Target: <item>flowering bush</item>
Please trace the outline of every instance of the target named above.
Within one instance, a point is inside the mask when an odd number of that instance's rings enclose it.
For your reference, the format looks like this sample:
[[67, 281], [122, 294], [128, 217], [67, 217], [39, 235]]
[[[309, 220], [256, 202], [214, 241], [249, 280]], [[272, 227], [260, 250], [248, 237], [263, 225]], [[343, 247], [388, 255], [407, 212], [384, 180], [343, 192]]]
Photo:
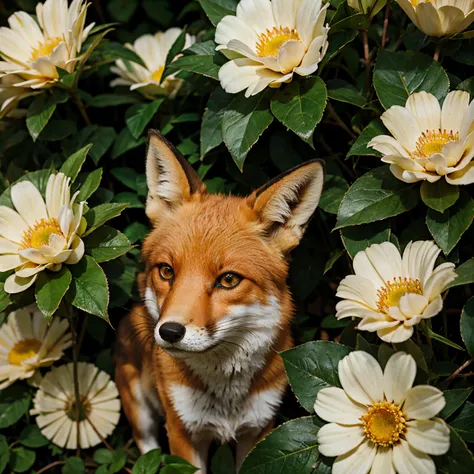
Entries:
[[[474, 2], [469, 0], [123, 0], [85, 2], [81, 0], [7, 0], [0, 9], [0, 472], [188, 474], [196, 471], [188, 462], [155, 449], [140, 457], [121, 407], [113, 377], [113, 343], [119, 319], [140, 299], [135, 282], [143, 266], [139, 248], [149, 229], [146, 215], [145, 145], [148, 128], [159, 129], [192, 165], [211, 192], [244, 194], [301, 162], [317, 157], [326, 161], [325, 186], [318, 209], [301, 244], [292, 254], [290, 280], [296, 311], [294, 327], [295, 347], [281, 354], [291, 387], [274, 431], [256, 445], [242, 465], [241, 474], [406, 473], [474, 473], [474, 396], [474, 297], [474, 187]], [[211, 460], [213, 474], [235, 473], [233, 454], [228, 446], [219, 447]]]

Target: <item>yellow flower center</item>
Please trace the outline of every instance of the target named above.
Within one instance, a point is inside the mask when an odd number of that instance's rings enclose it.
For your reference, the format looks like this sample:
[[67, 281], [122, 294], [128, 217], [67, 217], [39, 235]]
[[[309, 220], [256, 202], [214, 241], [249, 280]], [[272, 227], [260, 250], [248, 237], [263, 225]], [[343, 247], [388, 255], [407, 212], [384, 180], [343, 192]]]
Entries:
[[360, 417], [366, 437], [377, 446], [387, 447], [399, 442], [400, 438], [406, 431], [406, 418], [400, 407], [393, 403], [388, 402], [374, 403], [361, 418]]
[[384, 311], [393, 306], [397, 306], [399, 304], [400, 300], [405, 294], [410, 293], [423, 295], [420, 282], [418, 279], [395, 277], [393, 281], [387, 281], [384, 287], [382, 287], [377, 291], [379, 299], [377, 304], [379, 311]]
[[26, 249], [30, 248], [41, 249], [42, 245], [49, 245], [49, 239], [52, 234], [56, 234], [64, 237], [57, 219], [52, 217], [50, 220], [42, 219], [36, 222], [24, 232], [21, 244], [21, 249]]
[[426, 130], [418, 139], [416, 143], [416, 148], [412, 155], [413, 157], [420, 158], [428, 158], [434, 154], [441, 152], [443, 148], [447, 143], [456, 142], [460, 141], [459, 133], [444, 129], [444, 130], [439, 129], [437, 130]]
[[164, 71], [164, 68], [165, 67], [161, 66], [158, 68], [152, 73], [151, 78], [153, 81], [160, 82]]
[[8, 359], [9, 363], [13, 365], [21, 365], [22, 361], [30, 358], [36, 355], [39, 351], [42, 345], [40, 341], [35, 339], [25, 339], [16, 343], [11, 350], [9, 354]]
[[57, 47], [64, 39], [58, 37], [48, 39], [45, 43], [41, 43], [35, 48], [33, 48], [31, 56], [29, 61], [34, 61], [41, 57], [49, 57], [52, 53], [55, 47]]
[[256, 50], [259, 57], [276, 56], [283, 44], [290, 40], [301, 40], [297, 30], [279, 26], [281, 27], [275, 27], [271, 30], [267, 29], [265, 33], [261, 33], [258, 37], [258, 41], [256, 45]]

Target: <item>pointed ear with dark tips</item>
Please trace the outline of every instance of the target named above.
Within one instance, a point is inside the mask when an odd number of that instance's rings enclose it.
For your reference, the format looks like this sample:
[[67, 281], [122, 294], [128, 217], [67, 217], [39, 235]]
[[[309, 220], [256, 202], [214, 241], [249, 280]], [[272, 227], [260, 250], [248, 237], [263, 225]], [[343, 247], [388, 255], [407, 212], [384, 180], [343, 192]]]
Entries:
[[175, 147], [156, 130], [149, 130], [146, 163], [146, 177], [148, 192], [146, 212], [151, 221], [156, 221], [163, 211], [177, 206], [190, 199], [193, 194], [206, 192], [205, 186], [193, 168]]
[[324, 169], [324, 162], [320, 160], [313, 160], [304, 163], [282, 174], [259, 189], [249, 196], [248, 203], [257, 214], [267, 234], [283, 253], [287, 253], [298, 245], [309, 221], [316, 209], [322, 192], [325, 174]]

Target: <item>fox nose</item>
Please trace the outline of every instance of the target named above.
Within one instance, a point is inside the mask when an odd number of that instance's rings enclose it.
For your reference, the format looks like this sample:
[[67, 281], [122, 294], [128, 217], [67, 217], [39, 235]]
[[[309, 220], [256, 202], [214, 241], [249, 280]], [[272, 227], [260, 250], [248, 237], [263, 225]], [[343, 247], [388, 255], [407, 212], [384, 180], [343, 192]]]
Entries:
[[166, 322], [161, 325], [159, 329], [159, 333], [162, 339], [168, 342], [173, 343], [180, 341], [184, 336], [186, 331], [186, 327], [180, 323], [174, 322]]

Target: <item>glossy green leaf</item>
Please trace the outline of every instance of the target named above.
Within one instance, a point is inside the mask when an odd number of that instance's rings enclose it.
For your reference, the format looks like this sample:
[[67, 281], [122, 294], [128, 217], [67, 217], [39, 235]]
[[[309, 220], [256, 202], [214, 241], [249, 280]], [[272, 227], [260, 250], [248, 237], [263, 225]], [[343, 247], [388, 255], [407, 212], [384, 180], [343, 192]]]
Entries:
[[374, 169], [356, 180], [349, 189], [341, 203], [338, 214], [336, 225], [336, 229], [354, 225], [369, 223], [385, 219], [405, 212], [415, 207], [419, 201], [419, 193], [415, 184], [408, 185], [393, 176], [388, 166], [383, 166]]
[[83, 240], [88, 253], [94, 258], [96, 262], [100, 263], [112, 260], [123, 255], [133, 248], [133, 247], [127, 237], [116, 229], [106, 226], [102, 226]]
[[371, 245], [377, 243], [381, 243], [390, 240], [390, 225], [389, 221], [382, 221], [358, 226], [347, 227], [341, 230], [341, 238], [344, 246], [351, 258], [354, 258], [358, 252], [364, 250]]
[[235, 472], [235, 463], [232, 451], [228, 444], [219, 447], [213, 457], [211, 463], [211, 474], [227, 474], [230, 472]]
[[25, 415], [30, 407], [31, 400], [31, 396], [27, 388], [22, 385], [14, 385], [0, 391], [0, 429], [3, 429], [15, 424]]
[[109, 0], [107, 3], [107, 10], [113, 19], [121, 23], [128, 22], [134, 13], [138, 5], [138, 0]]
[[429, 183], [428, 181], [424, 181], [421, 186], [420, 191], [421, 197], [423, 201], [429, 208], [442, 213], [447, 209], [456, 203], [459, 197], [459, 186], [448, 184], [445, 179], [441, 179], [434, 183]]
[[43, 436], [40, 430], [36, 424], [31, 424], [33, 425], [28, 425], [21, 431], [19, 441], [20, 439], [21, 444], [27, 447], [32, 448], [37, 448], [45, 446], [49, 443], [49, 440]]
[[466, 303], [463, 309], [461, 316], [460, 324], [461, 330], [461, 335], [464, 343], [471, 357], [474, 357], [474, 297], [471, 297]]
[[455, 269], [457, 277], [454, 281], [449, 284], [447, 288], [451, 288], [453, 287], [460, 286], [472, 283], [474, 283], [474, 257], [461, 264]]
[[124, 127], [120, 133], [116, 137], [112, 147], [111, 156], [114, 159], [131, 150], [146, 143], [146, 138], [142, 136], [138, 139], [135, 139], [129, 130], [128, 127]]
[[35, 283], [35, 298], [38, 308], [44, 315], [49, 322], [60, 304], [72, 281], [72, 276], [67, 266], [63, 265], [61, 269], [57, 272], [45, 271], [40, 272]]
[[66, 460], [66, 464], [62, 467], [61, 472], [61, 474], [85, 474], [86, 471], [85, 466], [84, 460], [79, 457], [73, 456], [75, 457], [71, 457]]
[[36, 452], [23, 447], [16, 447], [10, 450], [10, 461], [9, 463], [12, 470], [16, 473], [21, 473], [28, 472], [34, 463], [36, 458]]
[[110, 107], [114, 107], [126, 104], [134, 104], [138, 102], [138, 97], [130, 95], [110, 94], [100, 94], [91, 98], [88, 104], [92, 107], [101, 108]]
[[459, 412], [455, 414], [453, 418], [450, 419], [450, 424], [465, 441], [470, 443], [474, 443], [474, 403], [467, 401], [463, 406]]
[[474, 389], [472, 388], [468, 389], [461, 389], [447, 390], [443, 392], [444, 397], [446, 401], [446, 404], [442, 411], [439, 414], [439, 416], [446, 419], [454, 413], [468, 398]]
[[325, 180], [322, 194], [318, 206], [326, 212], [332, 214], [337, 214], [341, 202], [349, 187], [339, 168], [333, 160], [326, 160]]
[[84, 181], [81, 185], [79, 191], [76, 201], [79, 202], [85, 201], [96, 191], [99, 186], [102, 179], [102, 172], [103, 172], [102, 168], [98, 168], [87, 175], [86, 179]]
[[156, 474], [160, 465], [161, 459], [161, 449], [154, 449], [139, 457], [134, 466], [132, 470], [132, 474]]
[[450, 448], [447, 454], [440, 456], [434, 456], [433, 459], [436, 462], [437, 472], [444, 474], [472, 474], [474, 471], [474, 457], [462, 439], [457, 429], [453, 429], [455, 425], [451, 424], [450, 431]]
[[140, 105], [134, 106], [126, 112], [126, 123], [127, 127], [134, 139], [138, 139], [141, 135], [143, 131], [150, 121], [154, 116], [165, 99], [159, 98], [152, 102]]
[[410, 94], [421, 91], [425, 91], [430, 93], [440, 100], [447, 95], [449, 88], [449, 78], [439, 62], [435, 61], [430, 57], [421, 53], [403, 52], [393, 52], [380, 48], [375, 67], [373, 82], [378, 97], [384, 108], [387, 109], [394, 105], [404, 106]]
[[10, 453], [9, 446], [7, 440], [7, 439], [4, 435], [0, 435], [0, 474], [2, 474], [4, 471], [9, 461], [10, 457]]
[[366, 103], [366, 99], [362, 95], [358, 89], [351, 84], [343, 80], [339, 79], [334, 79], [327, 81], [327, 92], [329, 99], [335, 100], [341, 102], [347, 103], [359, 107], [363, 107]]
[[71, 182], [75, 181], [81, 169], [92, 146], [92, 144], [88, 144], [71, 155], [63, 164], [59, 170], [66, 175], [71, 178]]
[[87, 222], [87, 226], [86, 231], [82, 236], [84, 237], [90, 234], [109, 220], [118, 216], [127, 206], [127, 204], [119, 203], [110, 203], [106, 204], [101, 204], [91, 209], [85, 214], [85, 218]]
[[125, 228], [124, 233], [129, 240], [131, 244], [135, 244], [137, 242], [141, 242], [149, 232], [149, 227], [139, 222], [133, 222]]
[[349, 30], [349, 29], [334, 33], [329, 35], [328, 43], [328, 47], [325, 55], [319, 66], [319, 71], [321, 71], [327, 63], [329, 63], [336, 55], [340, 53], [345, 46], [351, 42], [356, 38], [358, 34], [358, 30]]
[[236, 8], [239, 0], [198, 0], [212, 24], [216, 26], [223, 17], [229, 15], [235, 15]]
[[351, 147], [348, 153], [347, 152], [347, 157], [360, 155], [367, 156], [381, 156], [381, 153], [380, 153], [371, 147], [367, 146], [371, 140], [377, 136], [387, 134], [387, 131], [384, 126], [381, 120], [378, 118], [369, 123], [369, 124], [362, 132]]
[[312, 412], [318, 391], [323, 388], [331, 386], [340, 386], [337, 368], [338, 362], [351, 352], [351, 348], [331, 342], [321, 341], [312, 341], [281, 353], [281, 354], [292, 390], [300, 403], [308, 412]]

